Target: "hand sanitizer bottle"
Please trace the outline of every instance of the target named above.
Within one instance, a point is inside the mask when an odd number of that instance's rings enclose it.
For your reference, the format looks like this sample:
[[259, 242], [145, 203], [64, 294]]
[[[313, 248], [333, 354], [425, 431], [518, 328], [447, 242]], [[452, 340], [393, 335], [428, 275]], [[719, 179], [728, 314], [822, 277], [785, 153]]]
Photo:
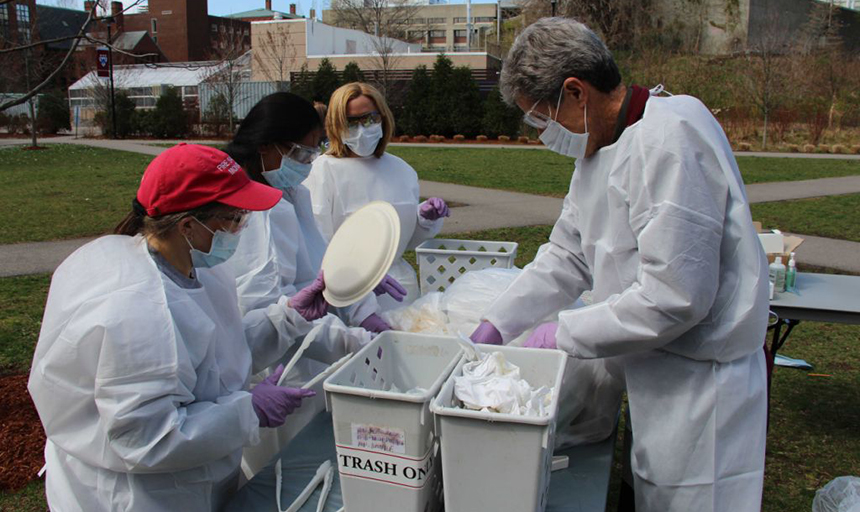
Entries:
[[769, 277], [772, 282], [774, 282], [775, 292], [777, 293], [781, 293], [785, 291], [785, 286], [786, 268], [782, 261], [782, 257], [777, 256], [775, 260], [769, 267]]
[[788, 264], [788, 268], [786, 272], [786, 279], [785, 285], [786, 291], [796, 292], [796, 275], [797, 273], [796, 268], [795, 253], [791, 251], [790, 258]]

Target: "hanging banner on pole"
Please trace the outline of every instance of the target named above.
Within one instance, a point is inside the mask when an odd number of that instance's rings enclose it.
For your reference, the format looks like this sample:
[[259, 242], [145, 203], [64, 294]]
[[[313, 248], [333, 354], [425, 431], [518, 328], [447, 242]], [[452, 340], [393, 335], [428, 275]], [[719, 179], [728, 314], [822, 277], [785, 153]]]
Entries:
[[97, 48], [97, 76], [106, 78], [110, 76], [109, 71], [109, 54], [107, 48]]

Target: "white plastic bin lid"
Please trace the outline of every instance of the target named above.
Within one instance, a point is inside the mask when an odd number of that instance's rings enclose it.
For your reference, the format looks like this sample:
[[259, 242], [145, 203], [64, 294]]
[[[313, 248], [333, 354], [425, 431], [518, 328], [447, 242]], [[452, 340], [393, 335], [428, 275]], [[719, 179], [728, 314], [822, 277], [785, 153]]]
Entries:
[[345, 307], [356, 303], [375, 288], [384, 278], [395, 258], [400, 240], [400, 222], [396, 211], [388, 202], [376, 201], [364, 206], [346, 219], [331, 239], [321, 265], [324, 275], [326, 286], [323, 294], [327, 302], [336, 307]]

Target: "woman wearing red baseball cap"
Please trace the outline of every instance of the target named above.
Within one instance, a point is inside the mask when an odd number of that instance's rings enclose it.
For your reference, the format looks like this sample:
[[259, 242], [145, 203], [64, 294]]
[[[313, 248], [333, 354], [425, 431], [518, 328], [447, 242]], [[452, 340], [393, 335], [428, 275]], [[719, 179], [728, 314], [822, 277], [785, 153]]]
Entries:
[[234, 277], [222, 263], [234, 252], [248, 211], [268, 210], [280, 200], [282, 192], [251, 180], [233, 158], [214, 148], [181, 144], [162, 153], [147, 166], [130, 213], [113, 235], [101, 237], [74, 252], [54, 273], [28, 386], [46, 432], [47, 499], [52, 511], [96, 511], [217, 510], [237, 487], [242, 447], [259, 442], [259, 427], [276, 427], [313, 392], [277, 386], [277, 375], [245, 392], [251, 372], [266, 367], [273, 346], [287, 347], [311, 329], [311, 321], [326, 315], [322, 277], [290, 299], [240, 315]]

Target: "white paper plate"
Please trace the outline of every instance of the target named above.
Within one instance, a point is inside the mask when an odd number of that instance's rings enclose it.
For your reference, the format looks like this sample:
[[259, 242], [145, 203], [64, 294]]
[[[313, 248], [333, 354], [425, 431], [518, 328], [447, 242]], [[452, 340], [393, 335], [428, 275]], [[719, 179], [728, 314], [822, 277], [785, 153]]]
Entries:
[[323, 294], [327, 302], [336, 307], [344, 307], [356, 303], [375, 288], [385, 276], [395, 258], [400, 240], [400, 223], [396, 210], [388, 203], [381, 201], [375, 201], [363, 207], [347, 218], [331, 239], [321, 265], [324, 275], [326, 287]]

